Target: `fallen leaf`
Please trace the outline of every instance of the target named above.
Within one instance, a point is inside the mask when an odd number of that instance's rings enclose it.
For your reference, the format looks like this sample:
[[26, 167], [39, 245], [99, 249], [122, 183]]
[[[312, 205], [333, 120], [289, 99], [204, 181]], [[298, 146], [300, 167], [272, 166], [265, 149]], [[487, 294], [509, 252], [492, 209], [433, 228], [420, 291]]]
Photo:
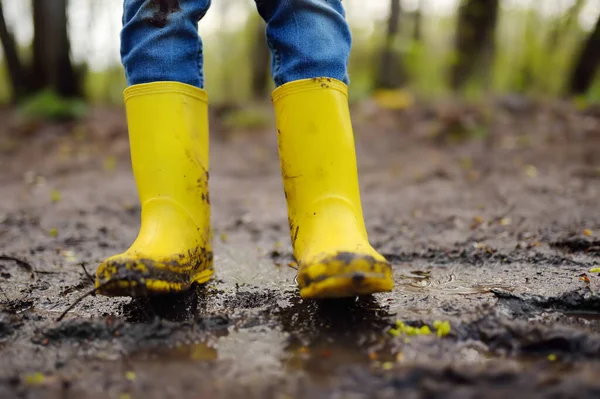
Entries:
[[118, 162], [116, 157], [111, 155], [108, 155], [104, 160], [104, 169], [108, 172], [112, 172], [116, 170]]
[[487, 244], [483, 243], [477, 243], [479, 242], [475, 243], [474, 242], [473, 247], [476, 249], [480, 249], [487, 250], [489, 248]]
[[433, 326], [436, 331], [438, 337], [443, 337], [447, 336], [450, 332], [451, 330], [451, 326], [449, 321], [445, 321], [438, 320], [434, 321]]
[[505, 218], [501, 218], [499, 224], [502, 226], [507, 226], [511, 224], [512, 222], [511, 218], [507, 218], [509, 217]]
[[61, 199], [61, 192], [57, 190], [52, 190], [50, 194], [51, 200], [54, 203], [59, 202]]
[[528, 177], [533, 178], [537, 177], [539, 174], [538, 170], [535, 166], [531, 165], [527, 165], [525, 168], [525, 173]]
[[589, 229], [584, 229], [583, 232], [584, 235], [590, 237], [594, 236], [593, 235], [593, 232]]
[[600, 273], [600, 267], [595, 267], [597, 268], [593, 268], [588, 271], [591, 273]]
[[396, 323], [396, 329], [392, 329], [388, 332], [394, 336], [398, 336], [403, 335], [410, 336], [427, 335], [431, 334], [431, 330], [429, 326], [425, 325], [421, 327], [415, 327], [404, 324], [402, 321], [398, 320]]
[[65, 251], [61, 251], [61, 255], [68, 261], [70, 262], [74, 262], [78, 260], [74, 251], [66, 250]]
[[216, 350], [212, 347], [204, 343], [198, 343], [190, 346], [186, 349], [188, 350], [190, 359], [196, 361], [207, 361], [214, 360], [218, 359], [218, 354]]
[[25, 376], [25, 385], [36, 386], [36, 385], [40, 385], [44, 382], [45, 378], [45, 375], [39, 372], [29, 374]]
[[420, 335], [428, 335], [432, 333], [430, 328], [426, 324], [419, 329], [417, 334]]

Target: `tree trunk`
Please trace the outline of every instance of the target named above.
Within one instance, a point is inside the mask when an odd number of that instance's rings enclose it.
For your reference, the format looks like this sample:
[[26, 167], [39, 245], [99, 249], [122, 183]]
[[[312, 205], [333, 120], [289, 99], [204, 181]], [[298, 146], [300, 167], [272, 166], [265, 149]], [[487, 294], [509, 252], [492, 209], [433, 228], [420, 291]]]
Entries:
[[457, 90], [463, 86], [473, 74], [477, 65], [483, 65], [484, 73], [489, 74], [495, 51], [495, 33], [498, 16], [499, 0], [465, 0], [459, 10], [455, 49], [456, 55], [455, 62], [451, 71], [450, 82], [452, 89]]
[[3, 13], [2, 3], [0, 0], [0, 40], [4, 53], [9, 75], [12, 92], [13, 101], [16, 101], [28, 91], [26, 74], [18, 54], [16, 43], [12, 34], [8, 29]]
[[599, 16], [595, 26], [585, 43], [573, 70], [570, 79], [569, 88], [569, 92], [574, 95], [580, 95], [586, 93], [592, 84], [597, 70], [600, 63], [600, 16]]
[[414, 15], [414, 21], [413, 40], [416, 42], [420, 42], [422, 38], [422, 31], [423, 15], [422, 15], [424, 7], [424, 0], [420, 0]]
[[71, 61], [70, 54], [70, 44], [67, 29], [67, 0], [33, 0], [33, 15], [34, 29], [33, 52], [33, 70], [32, 83], [36, 90], [47, 88], [54, 90], [57, 94], [67, 97], [76, 97], [81, 95], [79, 80]]
[[376, 87], [389, 89], [393, 88], [397, 88], [401, 86], [403, 82], [403, 72], [401, 66], [399, 54], [394, 49], [394, 42], [399, 32], [401, 9], [400, 0], [390, 0], [390, 12], [387, 27], [386, 35], [381, 55], [378, 76], [376, 80]]
[[253, 43], [252, 42], [251, 86], [251, 91], [253, 99], [263, 99], [268, 97], [269, 77], [270, 53], [265, 38], [265, 24], [262, 19], [256, 21], [252, 21]]

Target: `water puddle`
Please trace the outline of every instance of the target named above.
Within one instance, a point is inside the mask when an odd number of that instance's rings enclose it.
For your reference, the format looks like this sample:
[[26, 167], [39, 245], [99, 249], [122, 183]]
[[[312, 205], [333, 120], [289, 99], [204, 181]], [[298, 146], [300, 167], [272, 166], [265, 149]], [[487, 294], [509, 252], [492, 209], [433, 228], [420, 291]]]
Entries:
[[440, 275], [434, 274], [430, 271], [410, 271], [412, 272], [401, 274], [399, 277], [403, 280], [397, 284], [405, 291], [412, 292], [436, 292], [453, 295], [467, 295], [487, 293], [495, 289], [501, 289], [511, 291], [515, 288], [510, 285], [499, 283], [480, 283], [470, 284], [466, 281], [460, 281], [457, 277], [455, 273]]
[[287, 372], [305, 372], [314, 382], [323, 383], [345, 372], [346, 368], [356, 366], [368, 367], [376, 361], [385, 362], [393, 360], [394, 356], [387, 344], [387, 337], [385, 333], [393, 316], [372, 297], [332, 301], [313, 302], [291, 299], [291, 306], [281, 309], [275, 317], [287, 335], [281, 361], [282, 368]]
[[586, 311], [567, 311], [562, 313], [568, 317], [574, 318], [583, 319], [590, 321], [596, 321], [600, 320], [600, 312]]
[[198, 343], [182, 344], [177, 344], [173, 346], [162, 347], [158, 347], [147, 350], [134, 352], [130, 357], [131, 360], [136, 361], [141, 361], [146, 362], [150, 361], [171, 362], [197, 362], [217, 360], [219, 358], [217, 349], [205, 342], [196, 342]]
[[340, 373], [344, 372], [345, 367], [359, 366], [366, 367], [373, 365], [375, 361], [380, 362], [387, 362], [394, 361], [395, 357], [387, 348], [378, 348], [375, 345], [371, 350], [365, 345], [361, 345], [354, 340], [338, 340], [330, 341], [312, 342], [309, 346], [295, 345], [286, 348], [286, 354], [282, 360], [282, 365], [286, 372], [296, 372], [301, 371], [307, 374], [314, 382], [321, 383], [325, 383]]

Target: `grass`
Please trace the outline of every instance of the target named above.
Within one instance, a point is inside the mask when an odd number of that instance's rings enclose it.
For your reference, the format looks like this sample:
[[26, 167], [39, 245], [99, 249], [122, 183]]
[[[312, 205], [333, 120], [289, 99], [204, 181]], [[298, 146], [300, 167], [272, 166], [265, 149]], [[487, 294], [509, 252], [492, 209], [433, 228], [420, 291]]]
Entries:
[[24, 100], [19, 106], [19, 114], [24, 118], [28, 120], [61, 121], [79, 119], [85, 116], [87, 108], [86, 103], [81, 100], [63, 98], [57, 95], [53, 91], [47, 90], [38, 93], [31, 97]]

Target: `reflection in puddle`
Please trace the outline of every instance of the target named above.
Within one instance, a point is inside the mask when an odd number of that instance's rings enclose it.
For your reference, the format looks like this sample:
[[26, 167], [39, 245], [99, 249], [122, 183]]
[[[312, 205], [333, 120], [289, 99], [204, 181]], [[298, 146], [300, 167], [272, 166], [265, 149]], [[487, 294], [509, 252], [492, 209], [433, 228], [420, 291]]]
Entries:
[[286, 348], [287, 353], [283, 360], [286, 371], [291, 372], [303, 371], [312, 377], [314, 381], [326, 382], [331, 377], [335, 375], [343, 366], [356, 365], [368, 365], [370, 360], [368, 351], [351, 343], [333, 342], [315, 342], [309, 346], [303, 346], [291, 345]]
[[282, 362], [287, 371], [304, 371], [317, 381], [325, 381], [345, 367], [358, 364], [365, 365], [370, 363], [376, 358], [383, 361], [391, 360], [394, 356], [389, 349], [384, 331], [389, 327], [392, 317], [386, 308], [381, 307], [373, 296], [354, 299], [331, 300], [318, 302], [296, 299], [292, 300], [292, 306], [281, 309], [276, 315], [285, 331], [289, 334]]
[[515, 288], [507, 284], [497, 283], [485, 283], [471, 284], [458, 280], [454, 273], [440, 276], [436, 275], [434, 279], [430, 271], [413, 271], [411, 272], [402, 274], [399, 276], [402, 280], [396, 284], [404, 289], [404, 291], [413, 292], [437, 292], [447, 294], [462, 295], [466, 295], [486, 293], [496, 289], [502, 289], [511, 291]]
[[600, 320], [600, 314], [599, 312], [587, 311], [567, 311], [563, 313], [564, 315], [573, 318], [584, 319], [590, 321], [595, 321]]
[[218, 359], [218, 351], [207, 343], [199, 342], [199, 343], [176, 345], [172, 347], [159, 347], [133, 353], [130, 358], [131, 360], [144, 361], [152, 361], [171, 362], [175, 361], [184, 362], [193, 362], [212, 361]]

